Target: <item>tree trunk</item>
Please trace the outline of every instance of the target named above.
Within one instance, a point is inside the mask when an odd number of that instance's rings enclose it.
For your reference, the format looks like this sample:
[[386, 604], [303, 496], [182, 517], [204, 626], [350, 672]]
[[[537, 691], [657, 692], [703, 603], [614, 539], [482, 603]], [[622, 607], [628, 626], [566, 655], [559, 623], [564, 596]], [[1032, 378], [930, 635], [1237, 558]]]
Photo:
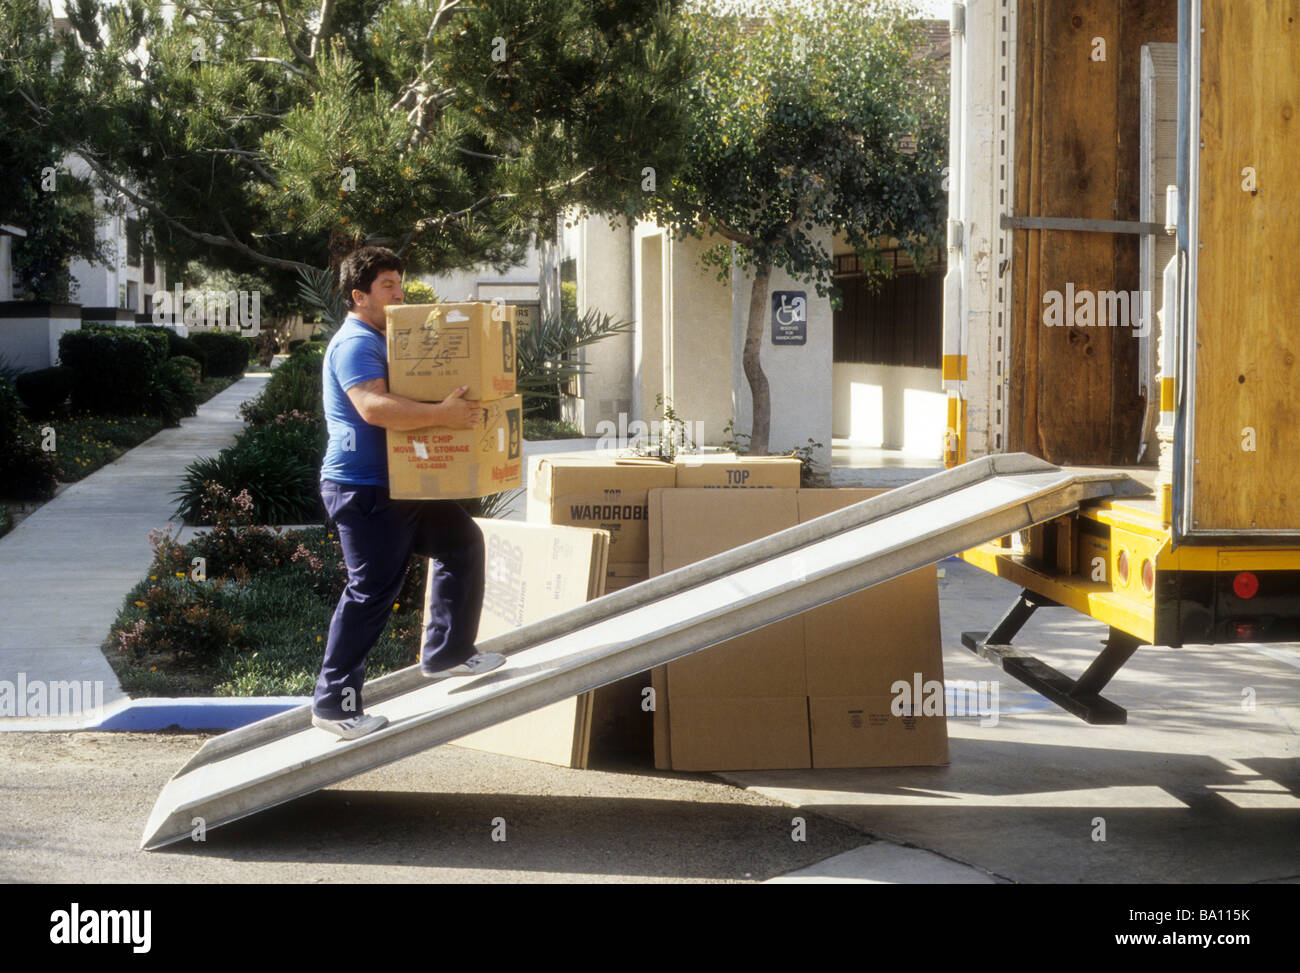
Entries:
[[755, 269], [746, 336], [742, 358], [744, 370], [750, 386], [752, 401], [752, 425], [749, 451], [751, 455], [765, 455], [769, 448], [770, 412], [770, 398], [768, 381], [761, 367], [760, 356], [767, 313], [770, 265], [761, 263]]

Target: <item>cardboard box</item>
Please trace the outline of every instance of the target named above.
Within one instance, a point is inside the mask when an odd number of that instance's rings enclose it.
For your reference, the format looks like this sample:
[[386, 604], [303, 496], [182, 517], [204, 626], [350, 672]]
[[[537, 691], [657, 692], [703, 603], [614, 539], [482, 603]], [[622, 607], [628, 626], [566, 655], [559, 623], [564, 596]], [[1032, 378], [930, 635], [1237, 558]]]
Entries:
[[[890, 714], [891, 685], [899, 679], [943, 680], [935, 568], [929, 566], [714, 646], [652, 671], [656, 700], [654, 734], [656, 766], [662, 769], [720, 770], [818, 767], [933, 765], [948, 762], [946, 724], [942, 718], [883, 722], [881, 714]], [[679, 488], [649, 492], [650, 574], [658, 574], [876, 496], [885, 490], [833, 489], [708, 490]], [[820, 716], [814, 733], [812, 714]]]
[[[892, 580], [845, 596], [804, 614], [807, 687], [809, 696], [884, 695], [896, 679], [910, 680], [920, 671], [923, 681], [943, 679], [936, 570], [929, 565]], [[802, 523], [881, 494], [887, 489], [805, 489], [799, 491], [799, 518]]]
[[615, 591], [646, 580], [649, 576], [648, 564], [642, 562], [612, 562], [607, 565], [605, 587], [606, 592]]
[[439, 402], [464, 384], [470, 386], [463, 397], [484, 402], [513, 396], [516, 391], [516, 310], [513, 306], [477, 302], [456, 304], [398, 305], [387, 307], [387, 331], [388, 385], [391, 392], [421, 401]]
[[651, 488], [675, 486], [675, 466], [657, 460], [619, 459], [542, 455], [531, 458], [529, 470], [529, 486], [526, 503], [526, 519], [531, 522], [547, 523], [607, 530], [611, 537], [609, 561], [625, 563], [646, 563], [648, 558], [647, 493]]
[[484, 418], [482, 426], [471, 429], [432, 427], [406, 431], [386, 430], [391, 498], [397, 499], [454, 499], [478, 497], [522, 487], [522, 397], [518, 395], [483, 403]]
[[813, 768], [878, 766], [922, 766], [945, 765], [950, 761], [945, 716], [919, 713], [896, 715], [893, 695], [810, 697], [809, 702]]
[[693, 455], [677, 458], [676, 463], [676, 487], [753, 488], [799, 488], [801, 481], [801, 462], [793, 457], [757, 456], [739, 456], [733, 453]]
[[[703, 490], [653, 490], [649, 496], [651, 529], [657, 532], [654, 543], [658, 573], [669, 572], [797, 524], [796, 490], [775, 488], [747, 494], [737, 507], [738, 496], [731, 491]], [[668, 695], [673, 701], [684, 696], [709, 697], [803, 697], [807, 695], [803, 654], [803, 621], [795, 615], [668, 664]]]
[[672, 702], [669, 733], [672, 741], [672, 770], [750, 770], [811, 767], [807, 702], [805, 697], [765, 698], [761, 697], [719, 698], [677, 698]]

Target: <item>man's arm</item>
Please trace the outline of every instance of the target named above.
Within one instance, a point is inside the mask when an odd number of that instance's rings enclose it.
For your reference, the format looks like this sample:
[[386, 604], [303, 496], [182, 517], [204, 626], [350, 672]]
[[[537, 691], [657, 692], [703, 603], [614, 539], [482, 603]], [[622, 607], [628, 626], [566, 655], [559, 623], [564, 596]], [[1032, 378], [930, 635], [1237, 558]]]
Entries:
[[432, 426], [441, 426], [460, 429], [473, 428], [482, 420], [478, 401], [463, 399], [464, 386], [439, 403], [422, 402], [389, 392], [386, 378], [381, 377], [356, 384], [347, 389], [346, 393], [363, 420], [368, 423], [382, 428], [402, 431]]

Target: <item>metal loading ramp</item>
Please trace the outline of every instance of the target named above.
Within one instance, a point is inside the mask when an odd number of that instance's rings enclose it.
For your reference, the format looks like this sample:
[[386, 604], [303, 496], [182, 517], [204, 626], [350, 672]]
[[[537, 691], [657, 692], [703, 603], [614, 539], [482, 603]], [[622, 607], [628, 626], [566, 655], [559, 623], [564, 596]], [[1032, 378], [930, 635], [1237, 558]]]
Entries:
[[1068, 473], [1027, 453], [985, 457], [594, 600], [579, 607], [480, 642], [477, 649], [507, 654], [507, 665], [482, 677], [427, 681], [414, 666], [367, 683], [362, 694], [366, 712], [388, 717], [386, 728], [348, 742], [310, 725], [310, 705], [286, 712], [208, 740], [163, 788], [143, 833], [142, 848], [152, 850], [187, 838], [198, 820], [211, 829], [560, 700], [649, 669], [845, 595], [891, 579], [993, 539], [1069, 513], [1088, 499], [1145, 492], [1120, 472]]

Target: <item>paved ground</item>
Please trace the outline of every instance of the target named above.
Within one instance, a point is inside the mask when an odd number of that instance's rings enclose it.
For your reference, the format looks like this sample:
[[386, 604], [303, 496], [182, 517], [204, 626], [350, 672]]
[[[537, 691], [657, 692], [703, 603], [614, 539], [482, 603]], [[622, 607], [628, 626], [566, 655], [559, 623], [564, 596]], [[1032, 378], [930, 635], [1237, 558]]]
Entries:
[[[948, 561], [939, 585], [946, 679], [997, 680], [1000, 715], [996, 726], [982, 726], [980, 717], [948, 718], [951, 765], [945, 768], [752, 772], [720, 775], [734, 784], [858, 827], [866, 834], [926, 848], [987, 874], [1018, 882], [1300, 882], [1300, 648], [1295, 645], [1143, 647], [1109, 685], [1106, 695], [1130, 710], [1127, 726], [1092, 727], [1059, 710], [959, 645], [962, 630], [988, 630], [1019, 589], [966, 564]], [[1040, 610], [1016, 641], [1062, 671], [1077, 675], [1099, 650], [1106, 628], [1067, 609]], [[1243, 690], [1254, 691], [1254, 711], [1243, 709]], [[1096, 840], [1100, 819], [1104, 821], [1105, 841]]]
[[65, 488], [0, 539], [0, 680], [16, 682], [21, 672], [30, 680], [102, 680], [104, 704], [124, 695], [100, 647], [128, 591], [147, 570], [153, 557], [147, 539], [150, 530], [167, 525], [176, 507], [173, 496], [186, 467], [193, 459], [220, 452], [243, 425], [236, 413], [241, 402], [258, 394], [269, 373], [248, 375], [198, 408], [198, 416], [184, 419], [179, 427], [162, 431], [84, 479]]
[[[209, 833], [205, 844], [189, 843], [150, 853], [136, 851], [148, 813], [162, 785], [197, 747], [202, 738], [190, 735], [75, 733], [0, 733], [0, 882], [679, 882], [760, 882], [859, 847], [865, 840], [855, 828], [831, 820], [809, 819], [806, 842], [792, 841], [792, 818], [801, 812], [703, 775], [657, 774], [653, 771], [576, 771], [447, 745]], [[505, 819], [505, 841], [492, 840], [496, 818]]]

